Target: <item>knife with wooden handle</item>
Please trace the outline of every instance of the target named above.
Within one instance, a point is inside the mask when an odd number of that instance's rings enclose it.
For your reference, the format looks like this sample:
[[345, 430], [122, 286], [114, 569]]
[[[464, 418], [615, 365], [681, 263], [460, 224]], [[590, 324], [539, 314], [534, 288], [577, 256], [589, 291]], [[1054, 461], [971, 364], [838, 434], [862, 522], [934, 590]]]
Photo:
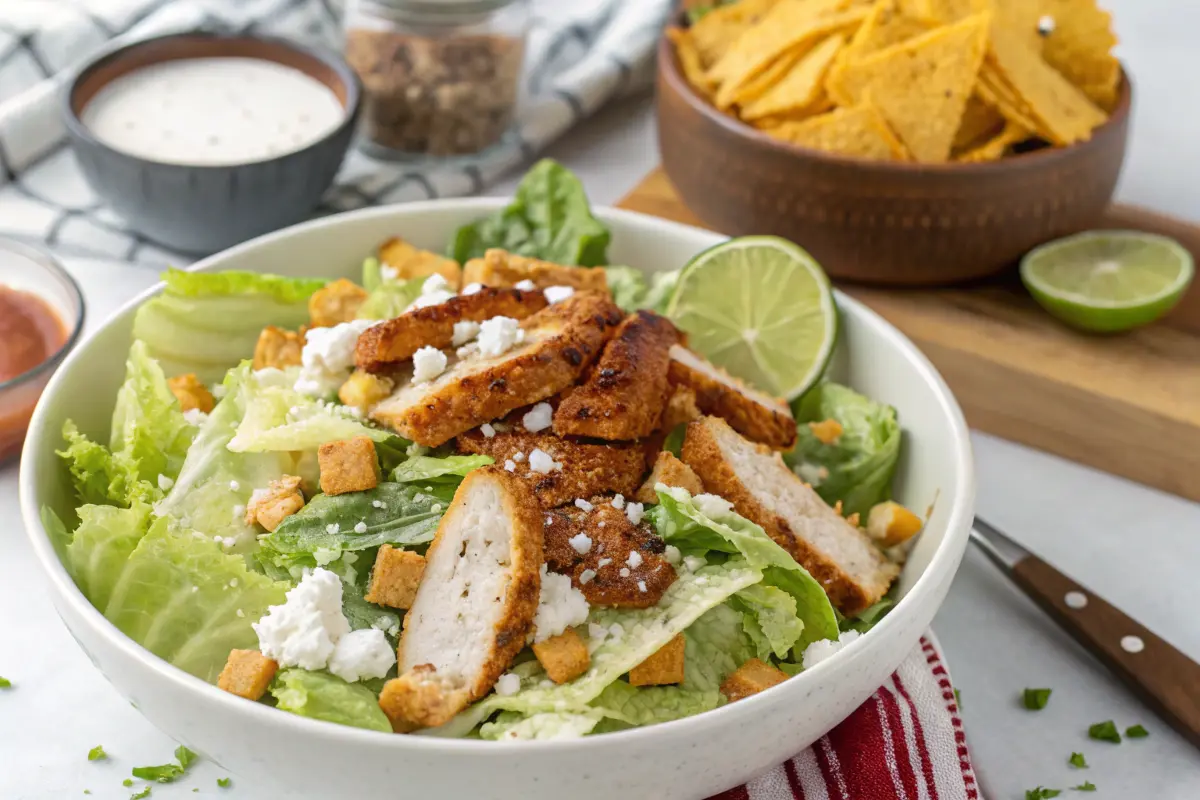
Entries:
[[1121, 611], [1045, 562], [983, 520], [975, 518], [971, 540], [1053, 619], [1118, 677], [1144, 702], [1196, 747], [1200, 749], [1200, 665]]

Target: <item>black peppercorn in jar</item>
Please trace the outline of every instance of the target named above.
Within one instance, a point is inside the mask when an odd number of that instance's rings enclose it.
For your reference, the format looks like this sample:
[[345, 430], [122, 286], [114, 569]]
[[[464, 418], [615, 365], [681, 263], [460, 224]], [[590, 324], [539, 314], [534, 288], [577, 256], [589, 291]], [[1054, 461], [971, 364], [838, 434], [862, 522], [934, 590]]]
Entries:
[[365, 150], [375, 155], [425, 154], [443, 156], [475, 153], [497, 142], [509, 126], [515, 110], [529, 14], [529, 0], [351, 0], [346, 12], [346, 58], [363, 83], [362, 130]]

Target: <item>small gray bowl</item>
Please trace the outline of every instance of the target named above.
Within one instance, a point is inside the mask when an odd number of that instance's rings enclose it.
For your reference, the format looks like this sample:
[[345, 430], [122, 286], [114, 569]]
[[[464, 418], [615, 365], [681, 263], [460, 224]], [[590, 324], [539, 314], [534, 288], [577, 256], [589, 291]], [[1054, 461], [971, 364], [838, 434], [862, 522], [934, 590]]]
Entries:
[[[147, 39], [107, 51], [83, 66], [67, 85], [62, 96], [62, 111], [76, 157], [91, 187], [138, 232], [157, 244], [189, 253], [208, 254], [302, 220], [315, 207], [332, 182], [349, 148], [362, 99], [358, 79], [348, 65], [335, 55], [279, 38], [212, 33], [190, 32]], [[237, 57], [267, 60], [295, 68], [328, 86], [346, 111], [343, 122], [329, 134], [306, 147], [265, 160], [229, 165], [190, 165], [156, 162], [120, 151], [98, 140], [80, 119], [84, 108], [106, 84], [135, 70], [164, 61], [209, 57]]]

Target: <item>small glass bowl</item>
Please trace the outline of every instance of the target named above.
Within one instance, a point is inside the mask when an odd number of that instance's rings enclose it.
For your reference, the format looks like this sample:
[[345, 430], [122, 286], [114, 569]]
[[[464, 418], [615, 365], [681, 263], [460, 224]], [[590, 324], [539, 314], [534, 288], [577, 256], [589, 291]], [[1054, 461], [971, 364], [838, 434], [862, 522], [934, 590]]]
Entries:
[[66, 338], [58, 350], [46, 360], [29, 370], [10, 379], [0, 381], [0, 463], [19, 453], [33, 411], [51, 375], [81, 337], [85, 316], [85, 302], [79, 286], [54, 257], [40, 249], [0, 237], [0, 285], [34, 295], [45, 302], [58, 316], [66, 333]]

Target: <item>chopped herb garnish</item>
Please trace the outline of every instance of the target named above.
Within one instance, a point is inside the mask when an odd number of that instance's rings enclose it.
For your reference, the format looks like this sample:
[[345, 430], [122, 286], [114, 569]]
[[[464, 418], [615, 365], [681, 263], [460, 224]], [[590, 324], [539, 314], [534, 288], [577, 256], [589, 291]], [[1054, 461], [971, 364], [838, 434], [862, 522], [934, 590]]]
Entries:
[[133, 776], [140, 779], [162, 783], [170, 783], [182, 776], [190, 765], [197, 757], [195, 753], [184, 746], [180, 746], [174, 751], [178, 763], [145, 767], [137, 767], [132, 770]]
[[84, 789], [83, 792], [83, 794], [88, 795], [92, 794], [91, 793], [90, 789]]
[[175, 751], [175, 756], [182, 768], [186, 770], [197, 757], [197, 754], [184, 746], [180, 745]]
[[1039, 785], [1037, 788], [1025, 791], [1025, 800], [1045, 800], [1059, 796], [1062, 790], [1044, 788]]
[[217, 779], [217, 785], [222, 788], [226, 788], [230, 787], [231, 783], [231, 779], [227, 777]]
[[132, 787], [133, 783], [133, 779], [127, 778], [123, 781], [123, 786], [128, 787]]
[[1122, 740], [1113, 720], [1109, 720], [1104, 722], [1094, 724], [1089, 727], [1088, 734], [1090, 738], [1119, 744]]
[[12, 685], [11, 681], [5, 678], [0, 677], [0, 688], [10, 688]]
[[1076, 768], [1087, 768], [1088, 765], [1083, 754], [1078, 752], [1073, 752], [1069, 759], [1069, 764]]
[[89, 750], [87, 756], [88, 760], [91, 761], [103, 760], [107, 759], [107, 755], [102, 746], [99, 745]]
[[1093, 792], [1097, 791], [1096, 786], [1090, 782], [1085, 781], [1084, 783], [1076, 786], [1071, 787], [1074, 791]]
[[956, 703], [960, 711], [962, 710], [961, 693], [956, 687], [953, 691]]
[[130, 796], [130, 800], [142, 800], [150, 796], [152, 787], [150, 785], [146, 785], [142, 790]]
[[1049, 697], [1051, 693], [1051, 689], [1047, 688], [1039, 688], [1035, 689], [1027, 688], [1024, 691], [1023, 701], [1025, 708], [1029, 710], [1041, 710], [1047, 705]]
[[1144, 738], [1149, 735], [1147, 730], [1141, 724], [1137, 724], [1127, 728], [1124, 735], [1129, 738]]

